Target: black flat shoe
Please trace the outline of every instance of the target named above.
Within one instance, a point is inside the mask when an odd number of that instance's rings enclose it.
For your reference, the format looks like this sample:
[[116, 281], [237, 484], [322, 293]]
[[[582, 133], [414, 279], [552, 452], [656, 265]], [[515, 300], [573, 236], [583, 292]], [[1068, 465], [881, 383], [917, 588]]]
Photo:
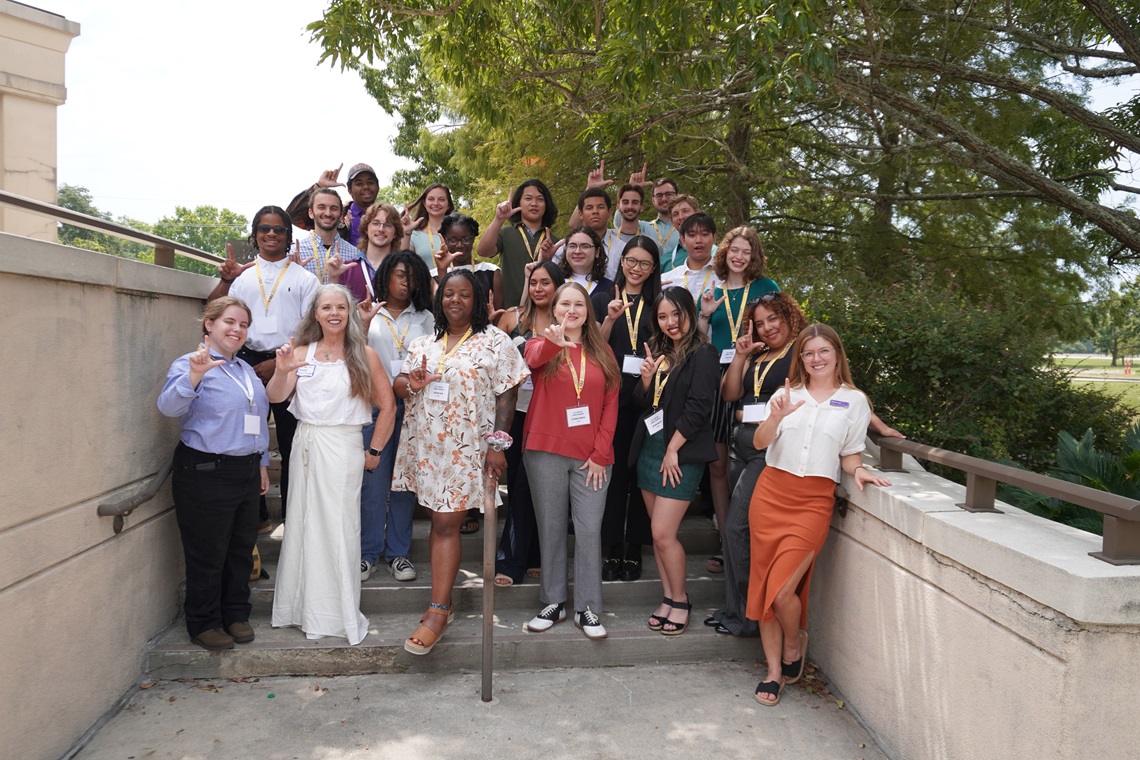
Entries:
[[623, 562], [619, 559], [607, 559], [603, 564], [602, 572], [601, 576], [603, 581], [608, 582], [616, 581], [621, 577], [623, 569]]
[[642, 567], [640, 561], [627, 559], [623, 561], [620, 577], [622, 581], [629, 582], [636, 581], [641, 577]]
[[734, 635], [731, 630], [722, 624], [718, 624], [714, 626], [714, 630], [717, 634], [728, 635]]
[[707, 617], [703, 621], [703, 625], [710, 627], [716, 627], [720, 624], [718, 620], [715, 615]]

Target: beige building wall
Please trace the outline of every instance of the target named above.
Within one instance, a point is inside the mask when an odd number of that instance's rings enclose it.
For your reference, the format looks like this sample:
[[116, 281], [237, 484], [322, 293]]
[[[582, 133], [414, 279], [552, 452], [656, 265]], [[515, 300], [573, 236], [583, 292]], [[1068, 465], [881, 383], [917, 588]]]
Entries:
[[1000, 504], [1004, 514], [970, 514], [955, 505], [964, 500], [965, 488], [925, 472], [908, 457], [908, 474], [890, 474], [894, 487], [853, 493], [847, 518], [835, 517], [811, 585], [809, 654], [893, 757], [917, 760], [1007, 760], [1011, 758], [1121, 760], [1135, 758], [1140, 741], [1136, 696], [1140, 677], [1140, 566], [1111, 566], [1087, 555], [1101, 547], [1099, 538]]
[[[79, 34], [79, 25], [58, 15], [5, 0], [0, 0], [0, 189], [54, 204], [57, 198], [56, 108], [66, 101], [65, 76], [65, 55], [72, 39]], [[51, 241], [56, 240], [56, 225], [51, 219], [0, 205], [0, 231]]]
[[184, 572], [168, 482], [156, 498], [127, 518], [124, 532], [114, 535], [111, 518], [96, 517], [97, 505], [136, 493], [174, 451], [178, 422], [158, 414], [155, 403], [171, 360], [195, 347], [200, 334], [197, 321], [212, 278], [0, 233], [0, 323], [6, 327], [5, 354], [10, 358], [0, 376], [0, 480], [0, 654], [5, 676], [1, 681], [0, 756], [32, 760], [58, 758], [138, 680], [145, 644], [179, 615], [179, 588]]

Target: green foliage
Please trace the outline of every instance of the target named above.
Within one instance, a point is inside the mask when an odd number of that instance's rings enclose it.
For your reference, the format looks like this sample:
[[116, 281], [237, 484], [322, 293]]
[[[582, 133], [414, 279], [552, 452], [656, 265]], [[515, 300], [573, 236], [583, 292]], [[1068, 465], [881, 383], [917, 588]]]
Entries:
[[988, 459], [1009, 460], [1039, 472], [1054, 463], [1054, 445], [1060, 432], [1090, 427], [1109, 451], [1120, 446], [1122, 421], [1132, 418], [1116, 399], [1097, 389], [1072, 386], [1067, 370], [1043, 364], [1047, 345], [1035, 333], [1036, 310], [1029, 304], [1019, 311], [977, 308], [949, 289], [933, 283], [915, 283], [895, 286], [873, 294], [835, 286], [811, 288], [807, 301], [811, 318], [832, 325], [843, 339], [856, 383], [868, 394], [881, 416], [910, 437], [932, 445]]
[[[1089, 428], [1079, 440], [1067, 432], [1060, 433], [1056, 449], [1056, 466], [1048, 473], [1053, 477], [1135, 499], [1140, 500], [1140, 421], [1129, 427], [1124, 435], [1124, 441], [1118, 452], [1099, 449], [1094, 445], [1095, 435]], [[1002, 497], [1023, 509], [1059, 522], [1100, 535], [1103, 529], [1103, 515], [1099, 512], [1017, 488], [1007, 487], [1003, 492]]]
[[[245, 217], [228, 209], [221, 209], [211, 206], [199, 206], [192, 210], [178, 205], [173, 216], [162, 217], [152, 228], [154, 234], [218, 256], [225, 257], [227, 241], [244, 239], [249, 233], [248, 221]], [[216, 265], [176, 255], [175, 268], [213, 276], [217, 271]]]
[[[58, 243], [74, 247], [142, 261], [153, 261], [153, 248], [73, 225], [59, 224], [57, 232]], [[60, 207], [144, 231], [149, 231], [149, 226], [140, 221], [122, 217], [116, 220], [110, 213], [101, 211], [95, 206], [90, 191], [83, 187], [64, 184], [57, 190], [57, 203]]]

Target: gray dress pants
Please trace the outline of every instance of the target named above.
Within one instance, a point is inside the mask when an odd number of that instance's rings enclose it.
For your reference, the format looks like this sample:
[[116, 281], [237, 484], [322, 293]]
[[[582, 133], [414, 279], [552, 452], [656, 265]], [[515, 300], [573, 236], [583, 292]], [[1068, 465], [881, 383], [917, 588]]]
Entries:
[[543, 451], [525, 450], [524, 459], [538, 528], [542, 570], [539, 599], [546, 605], [568, 602], [568, 520], [574, 519], [575, 547], [574, 570], [575, 594], [572, 610], [580, 612], [588, 608], [599, 616], [602, 611], [602, 579], [601, 524], [604, 511], [611, 465], [606, 467], [607, 486], [596, 491], [586, 486], [586, 470], [579, 469], [585, 461]]

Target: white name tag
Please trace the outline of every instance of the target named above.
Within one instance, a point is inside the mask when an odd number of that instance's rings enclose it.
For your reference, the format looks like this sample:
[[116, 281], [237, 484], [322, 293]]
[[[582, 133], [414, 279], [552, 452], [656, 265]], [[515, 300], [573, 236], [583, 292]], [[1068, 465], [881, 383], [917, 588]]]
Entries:
[[643, 358], [636, 355], [626, 355], [623, 359], [622, 372], [626, 374], [635, 375], [640, 375], [640, 368], [643, 362]]
[[742, 412], [743, 414], [742, 421], [746, 423], [760, 423], [763, 419], [764, 404], [751, 404], [743, 406]]
[[403, 365], [403, 359], [397, 359], [391, 361], [389, 365], [390, 378], [394, 380], [400, 373]]
[[644, 422], [650, 435], [656, 434], [662, 430], [664, 426], [663, 415], [663, 410], [658, 410], [658, 411], [646, 418]]
[[526, 390], [533, 390], [534, 387], [533, 378], [532, 376], [528, 376], [526, 380], [521, 384], [521, 389]]
[[720, 359], [720, 364], [730, 364], [734, 359], [737, 351], [733, 348], [725, 350], [721, 352]]
[[256, 328], [259, 333], [268, 334], [276, 333], [278, 329], [276, 316], [270, 316], [260, 316], [256, 321]]
[[447, 402], [449, 398], [449, 387], [447, 383], [440, 381], [430, 382], [427, 388], [427, 395], [430, 400]]
[[310, 377], [314, 375], [316, 367], [310, 364], [307, 364], [297, 368], [296, 373], [297, 377]]
[[244, 433], [248, 435], [259, 435], [261, 430], [261, 423], [262, 419], [259, 415], [245, 414], [244, 417]]
[[576, 427], [590, 424], [590, 418], [589, 407], [583, 406], [575, 406], [566, 409], [567, 421], [568, 427]]

